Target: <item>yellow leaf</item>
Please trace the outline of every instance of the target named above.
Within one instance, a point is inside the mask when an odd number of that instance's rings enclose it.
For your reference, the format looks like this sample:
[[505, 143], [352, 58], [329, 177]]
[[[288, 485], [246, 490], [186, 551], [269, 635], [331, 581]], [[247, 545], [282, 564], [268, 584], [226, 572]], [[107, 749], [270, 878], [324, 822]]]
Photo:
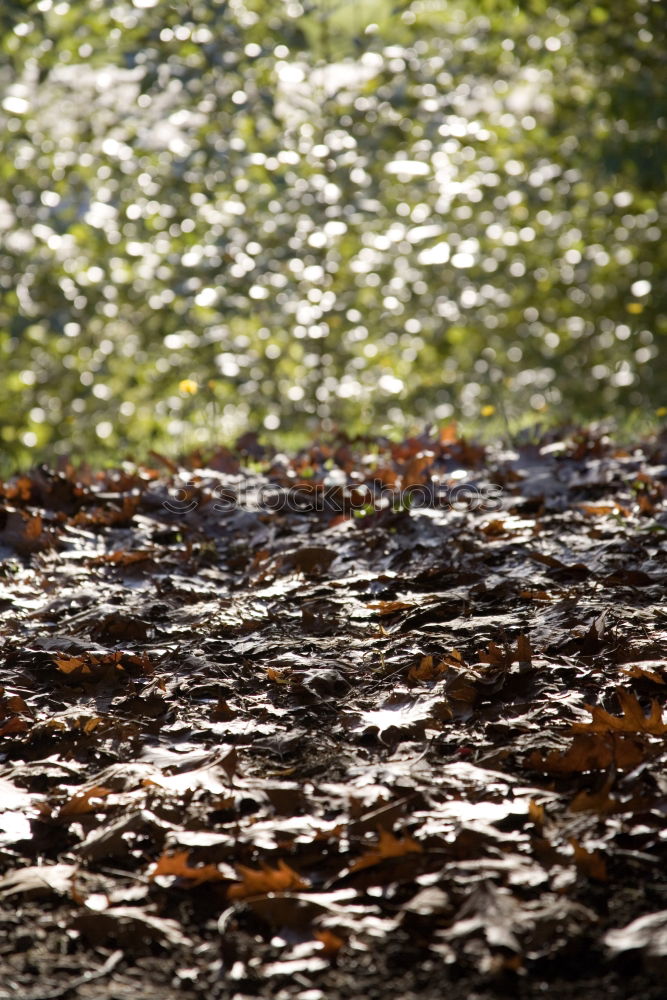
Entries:
[[480, 413], [482, 417], [489, 417], [494, 415], [496, 411], [496, 407], [490, 404], [486, 404], [481, 408]]
[[195, 380], [191, 379], [184, 379], [179, 382], [179, 391], [187, 395], [193, 395], [197, 393], [199, 388], [198, 384]]
[[642, 313], [644, 309], [643, 304], [638, 302], [631, 302], [626, 304], [626, 311], [633, 315], [638, 315]]

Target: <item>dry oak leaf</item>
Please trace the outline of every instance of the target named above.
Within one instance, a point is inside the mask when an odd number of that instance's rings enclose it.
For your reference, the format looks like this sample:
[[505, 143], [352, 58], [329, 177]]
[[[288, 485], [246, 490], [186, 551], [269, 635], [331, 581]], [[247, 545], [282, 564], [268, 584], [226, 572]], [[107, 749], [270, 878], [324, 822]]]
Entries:
[[532, 664], [532, 650], [529, 638], [522, 633], [517, 637], [515, 651], [506, 643], [502, 648], [492, 641], [488, 644], [487, 650], [478, 652], [478, 659], [480, 663], [488, 664], [492, 667], [499, 667], [508, 670], [513, 662]]
[[544, 757], [537, 751], [533, 751], [526, 759], [525, 764], [529, 769], [554, 774], [567, 774], [606, 769], [613, 764], [618, 768], [632, 768], [643, 762], [650, 755], [649, 748], [643, 746], [640, 741], [616, 734], [592, 732], [575, 736], [571, 745], [563, 752], [551, 751]]
[[600, 707], [587, 705], [584, 706], [593, 716], [591, 723], [576, 723], [571, 726], [571, 732], [606, 732], [645, 733], [653, 735], [664, 735], [667, 731], [667, 724], [663, 723], [661, 707], [656, 699], [652, 699], [650, 713], [646, 716], [636, 697], [632, 692], [617, 687], [616, 691], [622, 713], [621, 717], [613, 716]]
[[165, 853], [159, 858], [149, 876], [151, 882], [158, 876], [171, 875], [188, 880], [194, 886], [206, 882], [223, 880], [224, 877], [215, 864], [196, 866], [189, 865], [189, 850], [183, 850], [170, 855]]
[[10, 718], [0, 726], [0, 736], [14, 735], [27, 732], [31, 727], [30, 723], [17, 715]]
[[607, 872], [605, 860], [597, 851], [589, 851], [585, 848], [574, 838], [569, 838], [569, 842], [573, 849], [574, 853], [574, 860], [578, 870], [587, 876], [598, 881], [607, 881]]
[[414, 602], [406, 602], [399, 600], [393, 601], [382, 601], [366, 604], [367, 608], [377, 611], [378, 615], [382, 617], [392, 615], [400, 611], [415, 608]]
[[271, 892], [277, 892], [309, 888], [308, 884], [288, 865], [283, 860], [279, 860], [277, 868], [272, 868], [267, 864], [263, 864], [260, 869], [254, 869], [241, 865], [236, 866], [237, 874], [241, 877], [241, 881], [230, 886], [227, 892], [228, 900], [240, 900], [250, 896], [259, 895]]
[[632, 678], [642, 679], [646, 679], [660, 685], [664, 685], [665, 681], [663, 677], [654, 670], [649, 669], [649, 665], [657, 665], [664, 670], [665, 661], [649, 661], [649, 664], [640, 665], [636, 664], [629, 667], [621, 667], [620, 672]]
[[61, 808], [59, 812], [59, 817], [67, 817], [76, 816], [92, 812], [99, 808], [98, 800], [101, 800], [112, 792], [112, 789], [102, 786], [95, 786], [91, 788], [73, 795]]
[[398, 838], [384, 829], [379, 829], [379, 842], [349, 867], [350, 873], [355, 871], [378, 864], [387, 859], [400, 857], [410, 853], [423, 853], [423, 847], [409, 836]]
[[421, 656], [419, 664], [411, 667], [408, 673], [408, 680], [414, 682], [424, 682], [433, 680], [440, 676], [448, 669], [447, 665], [443, 662], [435, 664], [433, 655]]
[[458, 649], [454, 649], [437, 662], [432, 655], [422, 656], [418, 665], [411, 666], [407, 676], [408, 681], [417, 683], [435, 680], [452, 668], [464, 668], [468, 666]]
[[78, 671], [83, 674], [91, 674], [91, 669], [86, 663], [84, 658], [78, 657], [63, 657], [61, 658], [55, 658], [55, 662], [59, 671], [63, 673], [68, 674]]

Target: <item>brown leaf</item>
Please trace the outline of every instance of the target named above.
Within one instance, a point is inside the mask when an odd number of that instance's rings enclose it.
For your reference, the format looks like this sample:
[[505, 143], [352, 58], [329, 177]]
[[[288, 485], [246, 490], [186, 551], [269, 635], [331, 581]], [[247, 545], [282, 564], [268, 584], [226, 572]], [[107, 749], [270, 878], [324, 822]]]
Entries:
[[0, 736], [13, 735], [27, 732], [30, 728], [30, 723], [19, 716], [13, 716], [0, 726]]
[[[621, 672], [632, 678], [639, 679], [646, 679], [660, 685], [664, 685], [665, 681], [663, 677], [655, 671], [639, 665], [633, 665], [629, 667], [621, 667]], [[664, 663], [660, 665], [664, 668]]]
[[515, 651], [511, 649], [507, 643], [502, 648], [492, 641], [488, 643], [487, 651], [477, 652], [479, 663], [485, 663], [491, 666], [507, 669], [515, 662], [531, 664], [532, 660], [532, 652], [530, 642], [527, 636], [520, 634], [517, 638]]
[[254, 869], [239, 864], [236, 870], [242, 881], [233, 885], [228, 889], [227, 893], [229, 900], [238, 900], [263, 893], [303, 889], [309, 886], [288, 864], [279, 859], [277, 868], [272, 868], [264, 863], [260, 869]]
[[55, 658], [55, 662], [59, 671], [65, 674], [70, 674], [76, 672], [83, 674], [91, 674], [91, 669], [86, 663], [85, 659], [80, 657], [64, 657], [62, 658]]
[[608, 795], [611, 782], [607, 782], [602, 789], [591, 794], [585, 790], [580, 791], [569, 804], [568, 812], [594, 812], [601, 817], [621, 812], [632, 813], [649, 810], [652, 802], [648, 799], [643, 799], [636, 796], [629, 800], [621, 801]]
[[164, 854], [159, 858], [149, 876], [151, 881], [157, 877], [170, 875], [187, 880], [194, 886], [207, 882], [224, 880], [223, 876], [215, 864], [196, 866], [190, 866], [189, 861], [189, 850], [184, 850], [171, 854]]
[[325, 957], [332, 958], [336, 956], [345, 943], [343, 939], [327, 929], [315, 930], [314, 935], [315, 939], [321, 942], [323, 946], [322, 951]]
[[408, 610], [415, 607], [414, 602], [407, 602], [397, 600], [393, 601], [381, 601], [365, 605], [370, 609], [377, 611], [379, 616], [390, 616], [402, 610]]
[[269, 667], [266, 672], [266, 675], [268, 679], [275, 683], [282, 684], [288, 684], [291, 673], [291, 668], [281, 668]]
[[667, 731], [667, 725], [662, 722], [662, 708], [656, 699], [652, 700], [650, 712], [647, 717], [633, 692], [617, 687], [617, 696], [620, 703], [622, 713], [621, 717], [614, 716], [598, 706], [584, 705], [593, 717], [591, 723], [576, 723], [571, 726], [571, 732], [606, 732], [645, 733], [653, 735], [664, 735]]
[[606, 863], [601, 855], [596, 851], [588, 851], [574, 838], [570, 838], [569, 842], [573, 848], [575, 863], [579, 871], [591, 878], [598, 881], [607, 881], [607, 876]]
[[519, 663], [532, 664], [532, 653], [530, 641], [527, 636], [522, 634], [517, 637], [516, 656]]
[[112, 789], [97, 785], [91, 788], [73, 795], [61, 808], [59, 812], [59, 817], [67, 817], [76, 816], [92, 812], [100, 807], [93, 803], [97, 800], [101, 800], [113, 791]]
[[46, 548], [51, 544], [51, 540], [43, 530], [43, 521], [41, 516], [11, 508], [5, 508], [6, 516], [4, 526], [0, 532], [0, 539], [21, 554], [29, 554]]
[[354, 863], [350, 867], [350, 873], [380, 863], [389, 858], [397, 858], [409, 853], [420, 853], [424, 850], [414, 839], [408, 836], [398, 838], [388, 831], [379, 829], [379, 842]]
[[447, 664], [442, 662], [437, 664], [434, 663], [434, 658], [431, 654], [427, 656], [422, 656], [418, 665], [411, 667], [408, 673], [408, 680], [416, 683], [434, 680], [441, 675], [448, 669]]
[[564, 752], [552, 751], [544, 757], [537, 751], [533, 751], [526, 760], [526, 766], [534, 770], [554, 774], [562, 774], [579, 773], [592, 770], [604, 770], [613, 764], [619, 768], [631, 768], [642, 762], [648, 755], [648, 749], [639, 741], [614, 734], [604, 735], [582, 735], [575, 736], [572, 743]]

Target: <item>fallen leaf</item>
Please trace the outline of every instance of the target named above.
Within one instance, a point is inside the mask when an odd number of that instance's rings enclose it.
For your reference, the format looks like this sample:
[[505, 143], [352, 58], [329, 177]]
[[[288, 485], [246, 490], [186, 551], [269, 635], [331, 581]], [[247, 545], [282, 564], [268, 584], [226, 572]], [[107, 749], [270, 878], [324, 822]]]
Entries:
[[574, 838], [570, 838], [569, 842], [573, 849], [575, 863], [579, 871], [591, 878], [598, 881], [607, 881], [607, 873], [606, 864], [602, 856], [596, 851], [589, 851], [585, 848]]
[[420, 853], [424, 850], [414, 839], [409, 836], [398, 838], [388, 831], [380, 828], [378, 843], [351, 865], [349, 870], [352, 872], [381, 863], [387, 859], [400, 857], [409, 853]]
[[173, 876], [187, 880], [194, 886], [207, 882], [224, 880], [223, 876], [215, 864], [193, 866], [189, 864], [190, 851], [185, 850], [171, 854], [162, 854], [149, 874], [149, 879], [152, 881], [159, 876]]
[[616, 691], [622, 713], [621, 717], [614, 716], [598, 706], [584, 705], [593, 717], [591, 723], [576, 723], [571, 726], [571, 732], [606, 732], [645, 733], [653, 735], [664, 735], [667, 731], [667, 724], [663, 723], [661, 707], [656, 699], [652, 700], [649, 715], [646, 716], [634, 693], [618, 687]]
[[308, 884], [288, 865], [283, 860], [279, 860], [276, 868], [272, 868], [267, 864], [263, 864], [260, 869], [254, 869], [239, 864], [236, 869], [241, 881], [229, 887], [227, 895], [230, 900], [239, 900], [247, 897], [270, 892], [280, 892], [288, 890], [295, 890], [307, 888]]
[[58, 813], [59, 817], [69, 817], [81, 815], [94, 811], [100, 806], [93, 804], [98, 800], [100, 801], [112, 792], [112, 789], [96, 785], [91, 788], [73, 795], [60, 809]]
[[316, 930], [314, 934], [315, 939], [323, 945], [322, 952], [326, 958], [331, 958], [335, 957], [344, 945], [345, 941], [340, 937], [328, 929]]
[[603, 734], [576, 735], [572, 743], [564, 752], [552, 751], [544, 757], [537, 751], [533, 751], [525, 761], [526, 766], [534, 770], [555, 774], [569, 774], [595, 770], [604, 770], [613, 765], [623, 769], [635, 767], [650, 755], [649, 750], [639, 741], [615, 734]]
[[408, 610], [415, 607], [415, 603], [397, 600], [393, 601], [382, 601], [365, 605], [370, 609], [378, 611], [379, 616], [390, 616], [402, 610]]
[[85, 659], [78, 657], [64, 657], [60, 658], [55, 658], [55, 662], [59, 671], [65, 674], [70, 674], [74, 672], [79, 672], [82, 674], [91, 674], [91, 669], [86, 663]]
[[100, 911], [85, 909], [77, 914], [71, 924], [72, 929], [79, 931], [84, 938], [94, 945], [107, 944], [109, 940], [114, 940], [131, 952], [137, 944], [143, 945], [145, 941], [169, 945], [173, 947], [192, 947], [192, 940], [184, 934], [180, 924], [177, 920], [157, 916], [137, 906], [116, 906]]
[[0, 726], [0, 736], [14, 735], [28, 732], [32, 725], [26, 720], [18, 716], [13, 716]]
[[448, 669], [447, 664], [441, 662], [436, 664], [432, 655], [421, 657], [419, 664], [410, 668], [408, 675], [408, 680], [416, 683], [430, 681], [435, 679], [440, 676]]
[[[621, 667], [621, 672], [632, 678], [639, 679], [647, 679], [659, 685], [665, 685], [665, 680], [661, 675], [645, 666], [635, 664], [630, 667]], [[664, 668], [664, 661], [662, 665]]]

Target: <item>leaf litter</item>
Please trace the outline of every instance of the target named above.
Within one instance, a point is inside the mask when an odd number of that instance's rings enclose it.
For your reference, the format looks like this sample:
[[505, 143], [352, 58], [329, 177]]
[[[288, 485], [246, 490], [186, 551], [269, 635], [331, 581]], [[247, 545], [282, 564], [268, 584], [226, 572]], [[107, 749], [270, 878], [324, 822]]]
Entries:
[[[502, 449], [470, 445], [452, 430], [395, 442], [368, 438], [313, 445], [290, 458], [242, 441], [238, 450], [100, 472], [68, 466], [35, 470], [0, 485], [0, 921], [0, 997], [47, 994], [224, 998], [273, 995], [289, 1000], [396, 993], [407, 996], [530, 996], [663, 995], [667, 885], [664, 881], [665, 751], [667, 444], [663, 436], [626, 452], [601, 433], [575, 431]], [[440, 501], [463, 484], [473, 498], [500, 498], [491, 504]]]

